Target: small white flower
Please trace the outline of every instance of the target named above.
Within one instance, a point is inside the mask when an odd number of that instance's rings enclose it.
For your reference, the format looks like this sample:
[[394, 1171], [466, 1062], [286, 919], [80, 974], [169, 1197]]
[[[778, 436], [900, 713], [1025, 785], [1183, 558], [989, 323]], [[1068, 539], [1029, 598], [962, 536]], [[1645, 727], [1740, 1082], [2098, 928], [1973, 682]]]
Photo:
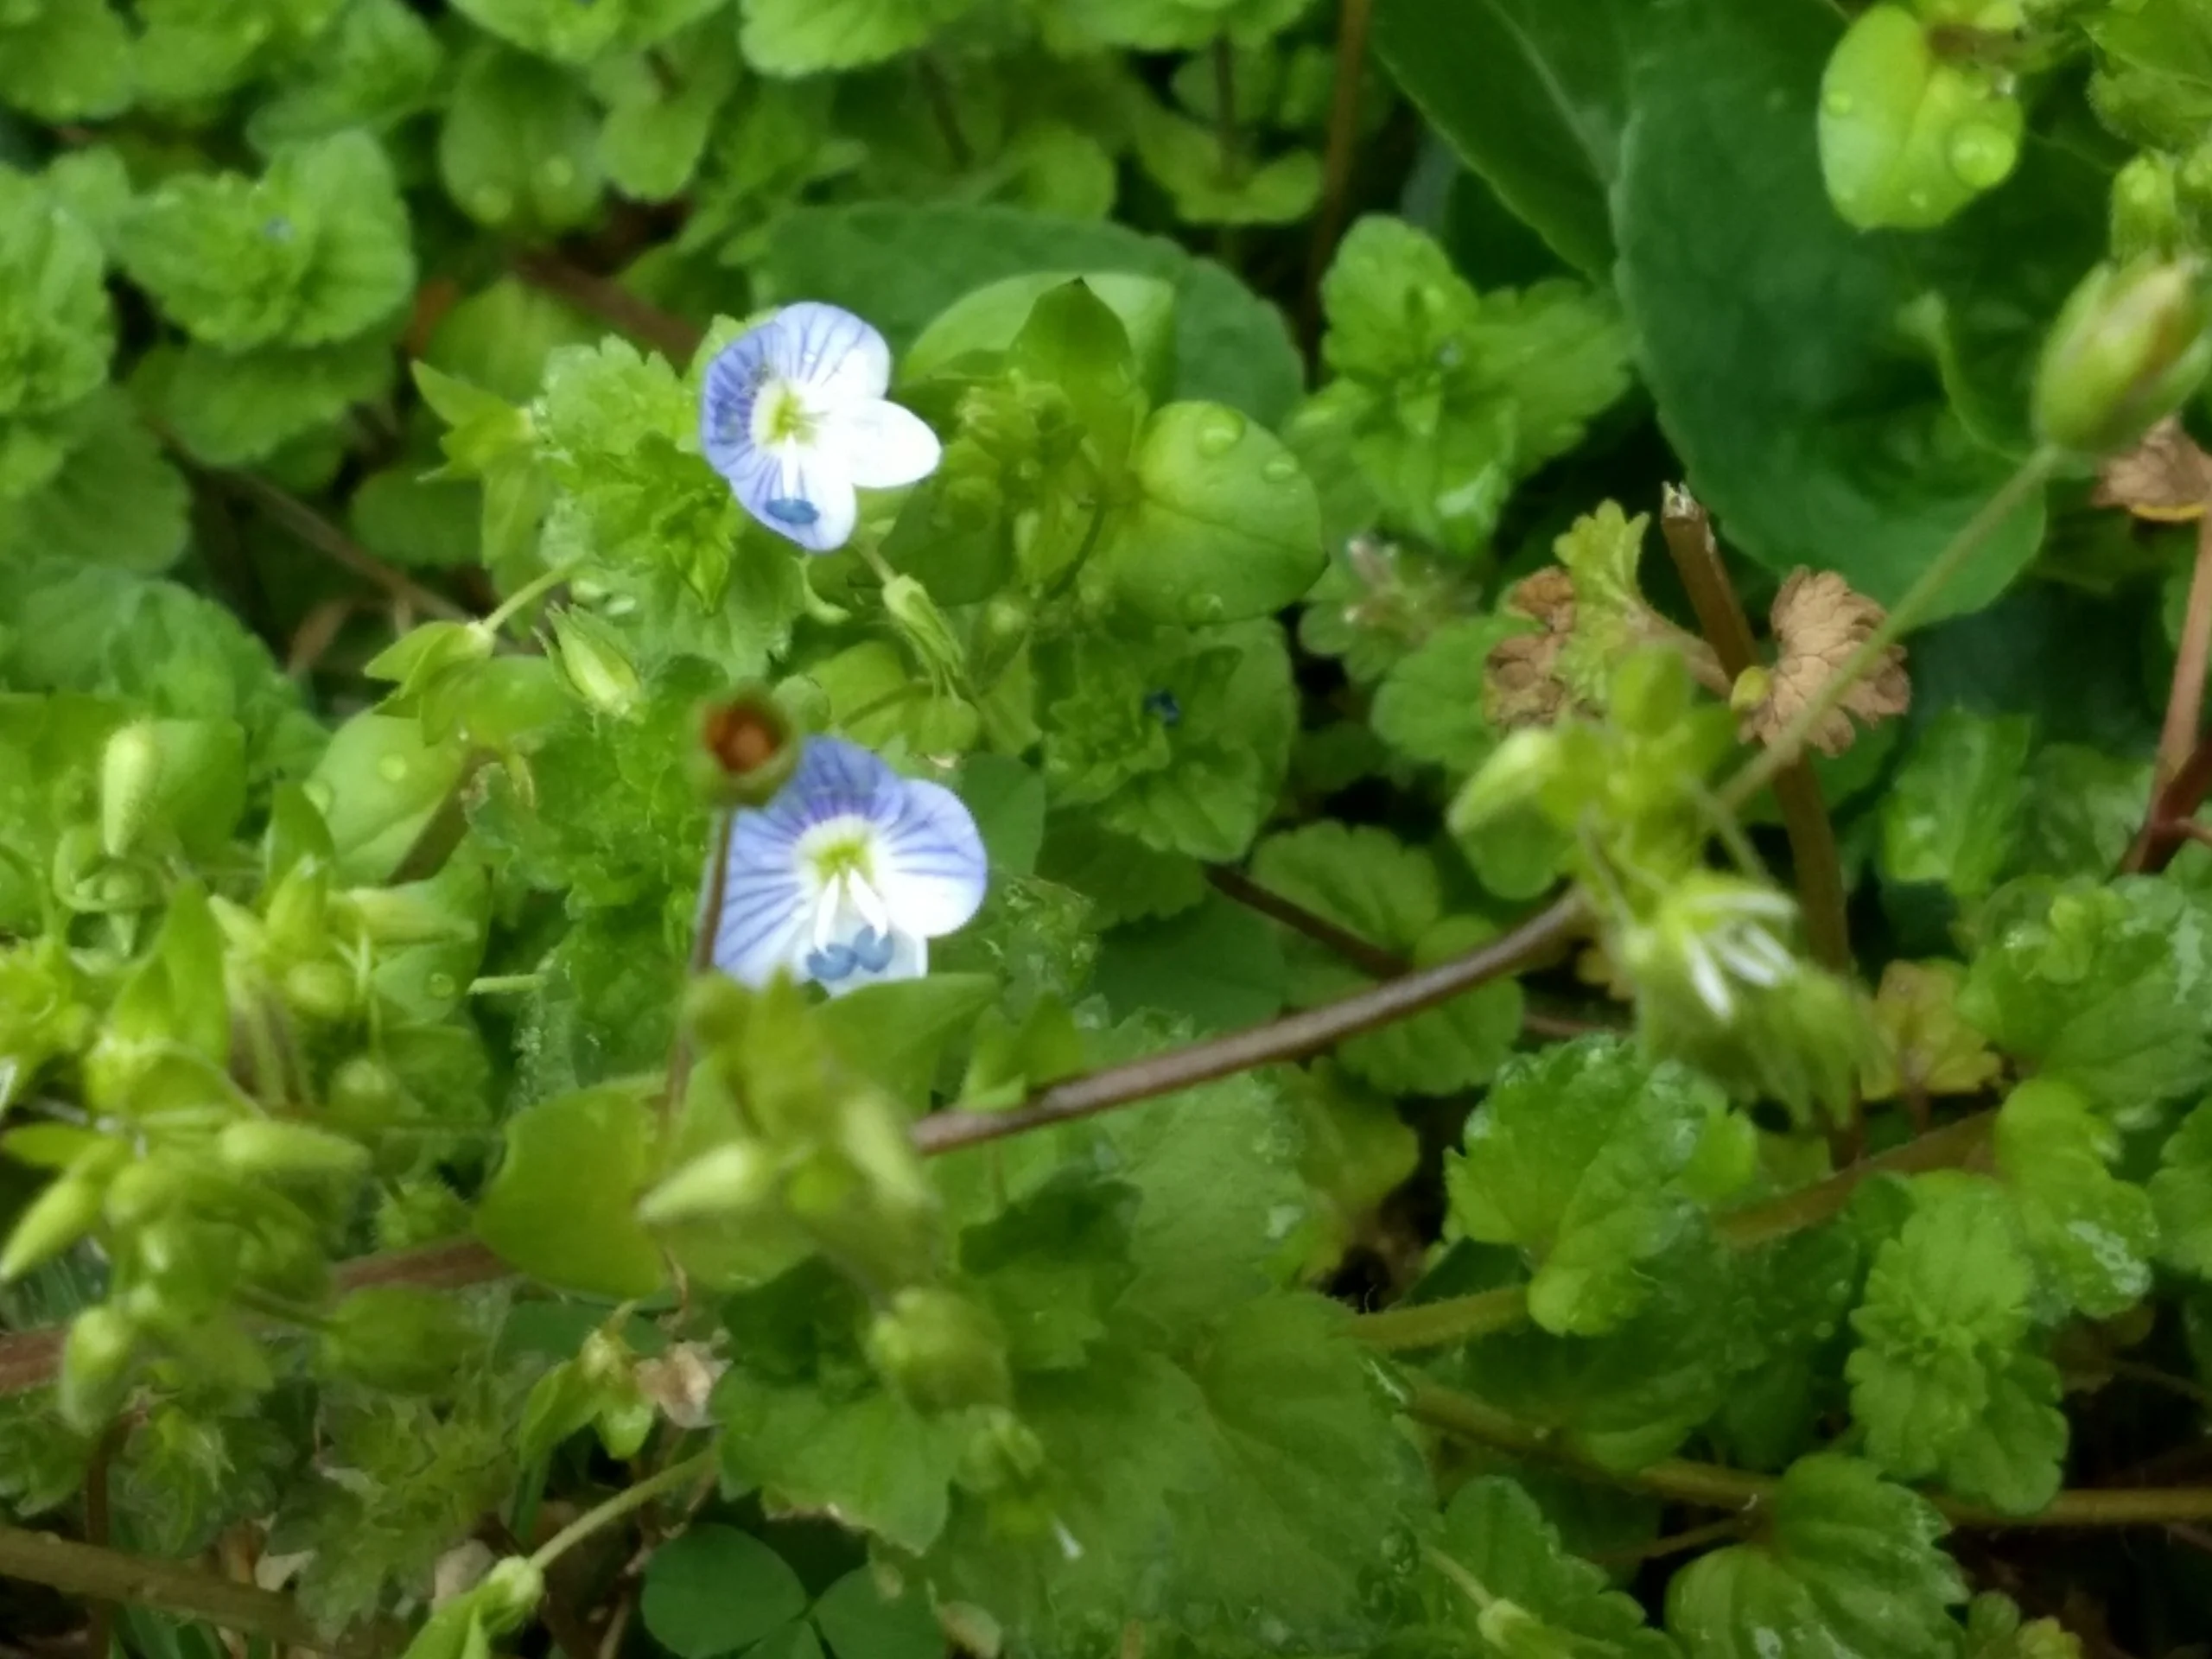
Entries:
[[857, 519], [856, 488], [890, 488], [913, 483], [936, 470], [941, 444], [925, 422], [884, 397], [890, 380], [891, 355], [882, 335], [861, 318], [832, 305], [810, 302], [788, 305], [724, 347], [707, 370], [700, 410], [703, 454], [756, 520], [811, 552], [833, 552], [849, 541]]
[[1781, 984], [1797, 971], [1798, 963], [1776, 933], [1793, 920], [1796, 907], [1787, 896], [1720, 875], [1695, 875], [1669, 894], [1652, 921], [1630, 928], [1623, 938], [1623, 961], [1636, 979], [1682, 976], [1708, 1013], [1724, 1024], [1735, 1018], [1738, 986], [1767, 990]]
[[823, 984], [833, 995], [879, 981], [918, 977], [927, 970], [927, 940], [956, 931], [974, 916], [984, 896], [988, 863], [974, 820], [957, 796], [936, 784], [903, 778], [872, 753], [836, 738], [809, 738], [795, 773], [765, 809], [741, 813], [733, 826], [715, 955], [716, 968], [748, 986], [763, 986], [781, 971]]

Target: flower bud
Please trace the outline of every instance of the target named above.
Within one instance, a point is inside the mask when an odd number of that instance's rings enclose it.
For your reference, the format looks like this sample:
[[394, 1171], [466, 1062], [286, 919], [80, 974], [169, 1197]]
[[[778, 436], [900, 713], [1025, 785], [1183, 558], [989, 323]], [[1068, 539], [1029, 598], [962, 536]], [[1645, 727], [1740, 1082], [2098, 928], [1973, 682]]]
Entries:
[[973, 671], [978, 686], [992, 685], [1013, 662], [1031, 636], [1034, 622], [1034, 610], [1027, 600], [1017, 594], [1001, 594], [988, 601], [975, 626], [970, 654]]
[[946, 693], [926, 697], [915, 711], [913, 734], [917, 747], [926, 755], [963, 754], [974, 747], [981, 734], [981, 717], [973, 705], [961, 698]]
[[285, 1001], [296, 1011], [309, 1017], [336, 1021], [347, 1018], [354, 1010], [358, 987], [355, 975], [341, 963], [328, 959], [296, 963], [284, 973], [282, 988]]
[[2181, 220], [2177, 169], [2171, 158], [2155, 151], [2143, 151], [2122, 167], [2113, 180], [2110, 201], [2110, 241], [2116, 257], [2170, 256], [2181, 239]]
[[394, 947], [464, 941], [474, 936], [474, 925], [467, 918], [420, 893], [398, 888], [362, 887], [347, 890], [340, 899], [363, 937], [374, 944]]
[[509, 1633], [519, 1628], [535, 1612], [546, 1592], [543, 1572], [527, 1558], [515, 1555], [499, 1561], [472, 1593], [487, 1630], [494, 1633]]
[[1011, 1382], [1003, 1337], [993, 1316], [980, 1306], [949, 1290], [919, 1286], [898, 1292], [889, 1311], [875, 1319], [867, 1339], [871, 1359], [904, 1397], [923, 1412], [949, 1411], [975, 1405], [1005, 1405], [1011, 1398]]
[[699, 745], [689, 759], [695, 785], [710, 804], [725, 807], [766, 805], [780, 791], [798, 766], [804, 741], [788, 713], [764, 687], [742, 686], [726, 697], [707, 704], [702, 711]]
[[474, 1338], [475, 1325], [466, 1307], [454, 1298], [413, 1286], [366, 1287], [340, 1301], [317, 1337], [315, 1365], [322, 1375], [345, 1377], [379, 1390], [402, 1395], [429, 1395], [451, 1387], [455, 1376], [456, 1355]]
[[639, 1207], [639, 1220], [651, 1228], [696, 1222], [739, 1218], [756, 1214], [775, 1204], [780, 1183], [779, 1160], [769, 1148], [752, 1141], [733, 1141], [715, 1148], [685, 1164], [643, 1198]]
[[618, 634], [601, 618], [572, 607], [555, 611], [550, 619], [554, 637], [549, 655], [567, 687], [591, 708], [620, 719], [631, 718], [643, 701], [643, 683]]
[[193, 1181], [187, 1166], [175, 1158], [157, 1154], [133, 1160], [117, 1173], [106, 1185], [104, 1197], [105, 1211], [110, 1224], [118, 1229], [135, 1231], [144, 1228], [151, 1220], [173, 1207]]
[[249, 1119], [227, 1125], [217, 1139], [217, 1155], [225, 1166], [238, 1174], [282, 1179], [308, 1179], [355, 1177], [365, 1172], [370, 1162], [370, 1151], [357, 1142], [305, 1123], [273, 1119]]
[[81, 1312], [72, 1323], [64, 1344], [59, 1376], [58, 1402], [63, 1418], [73, 1427], [88, 1432], [105, 1425], [121, 1399], [138, 1335], [135, 1325], [122, 1312], [110, 1306], [98, 1306]]
[[894, 575], [882, 588], [885, 610], [924, 667], [933, 677], [959, 681], [966, 673], [966, 655], [947, 621], [922, 583], [907, 575]]
[[136, 847], [146, 827], [161, 785], [162, 750], [150, 722], [140, 721], [122, 727], [110, 736], [103, 753], [101, 777], [101, 843], [109, 858], [122, 858]]
[[2212, 346], [2201, 268], [2194, 262], [2139, 258], [2125, 267], [2101, 264], [2075, 289], [2050, 331], [2041, 358], [2033, 397], [2034, 425], [2044, 441], [2081, 454], [2104, 454], [2126, 448], [2195, 391], [2212, 365]]
[[61, 1252], [87, 1233], [100, 1216], [104, 1194], [100, 1184], [66, 1174], [48, 1185], [21, 1214], [0, 1253], [0, 1281], [11, 1281]]
[[685, 988], [680, 1024], [704, 1050], [716, 1048], [741, 1039], [750, 1022], [755, 994], [720, 973], [696, 976]]
[[1562, 756], [1560, 739], [1549, 728], [1529, 727], [1512, 731], [1462, 788], [1449, 809], [1448, 823], [1454, 834], [1465, 835], [1513, 809], [1531, 803], [1558, 774]]

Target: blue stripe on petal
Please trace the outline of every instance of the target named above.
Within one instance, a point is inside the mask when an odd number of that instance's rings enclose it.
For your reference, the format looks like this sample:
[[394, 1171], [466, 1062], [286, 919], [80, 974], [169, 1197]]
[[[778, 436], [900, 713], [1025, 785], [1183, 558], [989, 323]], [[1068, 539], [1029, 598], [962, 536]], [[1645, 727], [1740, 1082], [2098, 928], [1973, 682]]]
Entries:
[[903, 798], [903, 782], [881, 759], [861, 747], [835, 737], [814, 737], [807, 740], [799, 766], [779, 801], [791, 797], [803, 821], [810, 826], [849, 815], [883, 826], [896, 821]]
[[798, 302], [783, 308], [772, 321], [776, 333], [771, 348], [777, 372], [839, 399], [880, 398], [889, 382], [890, 353], [882, 335], [859, 316], [837, 307], [817, 302]]
[[978, 831], [965, 805], [950, 791], [927, 781], [905, 780], [899, 817], [887, 828], [876, 862], [876, 885], [896, 931], [927, 938], [948, 933], [969, 922], [981, 906], [988, 882], [988, 861]]

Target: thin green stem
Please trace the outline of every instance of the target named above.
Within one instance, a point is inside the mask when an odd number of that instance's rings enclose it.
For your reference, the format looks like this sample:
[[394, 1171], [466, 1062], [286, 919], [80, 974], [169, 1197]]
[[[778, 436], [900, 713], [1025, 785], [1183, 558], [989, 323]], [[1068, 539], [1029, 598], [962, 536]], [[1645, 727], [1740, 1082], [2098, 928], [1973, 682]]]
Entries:
[[712, 1447], [672, 1465], [617, 1494], [577, 1517], [530, 1556], [531, 1565], [542, 1572], [573, 1547], [668, 1493], [702, 1480], [715, 1470], [720, 1454]]
[[563, 561], [527, 582], [507, 598], [480, 624], [488, 632], [494, 633], [516, 614], [536, 599], [567, 580], [582, 568], [588, 561], [580, 556]]
[[472, 981], [467, 988], [467, 995], [477, 995], [522, 994], [537, 989], [544, 983], [545, 976], [542, 972], [513, 975], [479, 976]]
[[1359, 145], [1359, 106], [1375, 0], [1340, 0], [1334, 82], [1324, 160], [1322, 197], [1316, 216], [1300, 308], [1300, 336], [1310, 354], [1316, 347], [1321, 330], [1320, 284], [1332, 261], [1349, 211], [1351, 182]]
[[1731, 810], [1740, 810], [1802, 753], [1808, 738], [1817, 725], [1880, 660], [1886, 651], [1922, 619], [1928, 608], [1974, 553], [2044, 486], [2063, 460], [2063, 453], [2047, 446], [2031, 455], [1941, 550], [1888, 615], [1766, 747], [1720, 787], [1718, 798]]
[[1407, 1304], [1357, 1317], [1353, 1328], [1360, 1341], [1384, 1351], [1425, 1349], [1455, 1344], [1516, 1327], [1529, 1318], [1526, 1286], [1511, 1286], [1481, 1293], [1421, 1303]]

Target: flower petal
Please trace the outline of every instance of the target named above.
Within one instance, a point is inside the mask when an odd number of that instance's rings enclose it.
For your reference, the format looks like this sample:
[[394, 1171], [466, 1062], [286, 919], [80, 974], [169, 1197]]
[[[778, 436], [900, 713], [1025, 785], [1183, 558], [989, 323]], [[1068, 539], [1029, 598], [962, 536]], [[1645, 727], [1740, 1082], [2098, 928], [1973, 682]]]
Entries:
[[815, 302], [801, 302], [781, 308], [765, 327], [773, 331], [766, 346], [773, 372], [810, 388], [825, 398], [842, 402], [880, 398], [890, 383], [891, 354], [883, 336], [863, 319], [838, 307]]
[[957, 795], [936, 784], [906, 779], [899, 817], [887, 827], [871, 874], [896, 931], [930, 938], [950, 932], [969, 921], [982, 905], [987, 884], [988, 861], [976, 823]]
[[768, 809], [792, 826], [791, 835], [836, 818], [853, 817], [886, 827], [895, 822], [903, 805], [905, 784], [897, 772], [870, 750], [837, 737], [817, 736], [806, 738], [798, 768]]
[[797, 974], [812, 944], [810, 927], [814, 906], [786, 829], [766, 812], [741, 814], [733, 828], [715, 946], [715, 967], [742, 983], [757, 988], [766, 984], [781, 968]]
[[825, 421], [822, 443], [835, 452], [853, 483], [862, 488], [891, 488], [913, 483], [934, 472], [942, 458], [942, 446], [935, 432], [919, 417], [897, 404], [878, 398], [833, 409]]
[[700, 437], [702, 451], [712, 467], [734, 485], [741, 470], [759, 454], [752, 438], [753, 409], [760, 387], [771, 372], [767, 355], [774, 326], [772, 321], [747, 332], [724, 347], [711, 361], [705, 374], [700, 407]]
[[837, 550], [849, 539], [857, 519], [857, 501], [850, 478], [833, 458], [817, 447], [785, 444], [772, 449], [751, 449], [728, 476], [746, 511], [768, 529], [813, 553]]

